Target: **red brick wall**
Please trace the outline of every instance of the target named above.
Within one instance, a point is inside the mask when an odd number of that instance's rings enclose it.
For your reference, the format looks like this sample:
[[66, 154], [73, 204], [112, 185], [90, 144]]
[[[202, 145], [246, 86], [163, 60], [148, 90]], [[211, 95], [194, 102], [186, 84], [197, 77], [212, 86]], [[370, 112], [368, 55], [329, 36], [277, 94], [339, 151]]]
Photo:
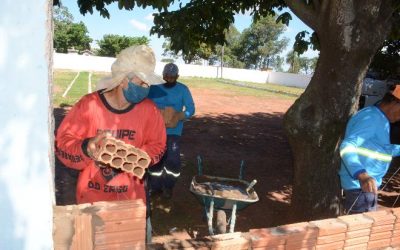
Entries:
[[91, 204], [87, 204], [63, 206], [56, 206], [54, 209], [54, 225], [53, 236], [55, 249], [86, 250], [96, 249], [100, 250], [139, 249], [145, 249], [146, 205], [140, 201], [118, 201], [116, 202], [98, 202]]
[[249, 232], [249, 238], [253, 249], [314, 249], [318, 250], [327, 249], [383, 249], [390, 247], [400, 247], [400, 208], [395, 208], [390, 210], [385, 210], [354, 215], [341, 216], [337, 218], [314, 221], [285, 225], [272, 228], [252, 229]]

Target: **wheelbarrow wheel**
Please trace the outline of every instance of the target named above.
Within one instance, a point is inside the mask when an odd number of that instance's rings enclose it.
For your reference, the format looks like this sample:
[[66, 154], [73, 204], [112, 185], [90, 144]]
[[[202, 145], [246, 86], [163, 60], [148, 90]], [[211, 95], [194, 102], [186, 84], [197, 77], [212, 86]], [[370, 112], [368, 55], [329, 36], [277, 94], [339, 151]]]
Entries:
[[226, 233], [227, 223], [226, 216], [226, 212], [223, 210], [217, 210], [216, 226], [216, 230], [218, 234], [222, 234]]

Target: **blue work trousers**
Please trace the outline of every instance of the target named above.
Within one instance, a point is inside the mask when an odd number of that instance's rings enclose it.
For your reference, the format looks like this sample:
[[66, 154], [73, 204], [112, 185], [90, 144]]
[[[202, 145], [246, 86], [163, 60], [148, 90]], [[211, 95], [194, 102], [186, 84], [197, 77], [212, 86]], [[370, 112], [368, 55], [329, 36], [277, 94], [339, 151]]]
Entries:
[[167, 135], [167, 149], [160, 162], [152, 166], [148, 169], [150, 185], [151, 192], [158, 192], [164, 189], [173, 189], [174, 186], [177, 180], [180, 175], [181, 170], [180, 151], [180, 136], [176, 135]]
[[367, 212], [371, 211], [375, 211], [377, 207], [378, 195], [374, 193], [368, 192], [364, 192], [360, 189], [354, 189], [352, 190], [344, 190], [344, 194], [345, 198], [344, 205], [345, 213], [348, 214], [353, 214]]

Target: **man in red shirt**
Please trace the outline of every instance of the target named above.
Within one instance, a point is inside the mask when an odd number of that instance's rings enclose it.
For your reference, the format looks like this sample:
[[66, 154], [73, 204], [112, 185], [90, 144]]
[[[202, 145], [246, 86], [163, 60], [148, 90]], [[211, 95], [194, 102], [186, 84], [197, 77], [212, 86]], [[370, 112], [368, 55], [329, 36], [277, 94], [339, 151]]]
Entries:
[[77, 186], [76, 198], [78, 203], [134, 199], [141, 199], [146, 203], [146, 196], [143, 181], [129, 173], [96, 162], [92, 157], [96, 154], [103, 139], [108, 136], [112, 136], [146, 152], [151, 159], [150, 165], [157, 163], [165, 152], [166, 136], [165, 127], [162, 116], [153, 102], [146, 98], [149, 91], [149, 85], [162, 83], [162, 78], [154, 74], [155, 64], [155, 57], [153, 52], [149, 47], [142, 45], [127, 48], [120, 52], [111, 68], [112, 76], [102, 79], [98, 84], [98, 91], [84, 96], [76, 103], [58, 128], [56, 138], [56, 155], [66, 166], [80, 171]]

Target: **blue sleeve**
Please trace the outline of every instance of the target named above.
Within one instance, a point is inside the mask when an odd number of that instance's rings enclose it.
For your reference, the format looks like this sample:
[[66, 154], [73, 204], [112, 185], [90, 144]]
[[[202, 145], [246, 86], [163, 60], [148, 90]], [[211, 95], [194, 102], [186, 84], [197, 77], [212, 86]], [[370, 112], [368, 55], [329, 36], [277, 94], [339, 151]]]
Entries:
[[393, 156], [400, 156], [400, 145], [396, 144], [390, 144], [391, 150]]
[[340, 155], [343, 162], [348, 171], [354, 179], [357, 179], [358, 175], [363, 172], [366, 172], [365, 168], [362, 164], [359, 156], [363, 154], [369, 150], [364, 148], [363, 149], [362, 144], [366, 141], [371, 140], [375, 133], [373, 132], [376, 130], [379, 123], [376, 122], [376, 117], [368, 114], [364, 115], [360, 114], [355, 116], [350, 120], [347, 128], [345, 137], [340, 146]]
[[183, 96], [183, 104], [185, 108], [184, 114], [186, 119], [189, 118], [194, 115], [195, 111], [195, 107], [193, 99], [191, 94], [188, 88], [185, 85], [184, 91], [185, 89]]

